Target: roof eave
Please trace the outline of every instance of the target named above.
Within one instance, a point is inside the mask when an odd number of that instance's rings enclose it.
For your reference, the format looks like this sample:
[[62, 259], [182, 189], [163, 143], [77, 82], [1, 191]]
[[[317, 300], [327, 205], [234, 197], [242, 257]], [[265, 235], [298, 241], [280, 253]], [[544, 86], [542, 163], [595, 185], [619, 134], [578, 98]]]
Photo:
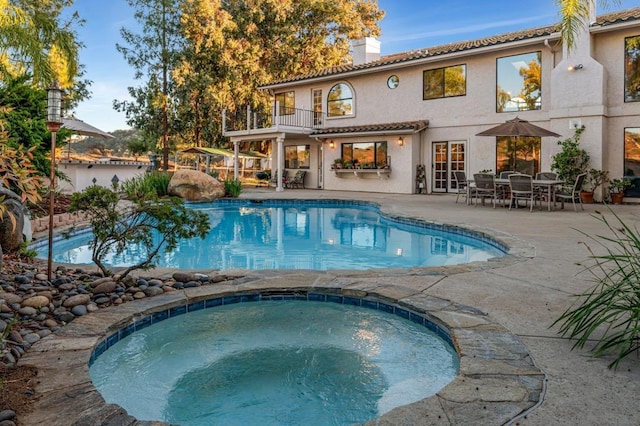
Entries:
[[303, 84], [316, 83], [364, 75], [405, 68], [453, 59], [483, 54], [487, 52], [496, 52], [526, 46], [543, 43], [545, 40], [552, 41], [560, 40], [561, 38], [559, 31], [551, 34], [526, 39], [486, 46], [462, 50], [454, 52], [420, 58], [406, 60], [393, 63], [342, 72], [335, 73], [322, 76], [305, 78], [286, 82], [269, 84], [257, 87], [259, 89], [270, 90], [274, 90], [296, 86]]
[[640, 23], [640, 21], [636, 19], [630, 20], [614, 23], [596, 24], [591, 25], [589, 29], [590, 33], [594, 34], [615, 31], [623, 30], [628, 28], [633, 27], [637, 28]]

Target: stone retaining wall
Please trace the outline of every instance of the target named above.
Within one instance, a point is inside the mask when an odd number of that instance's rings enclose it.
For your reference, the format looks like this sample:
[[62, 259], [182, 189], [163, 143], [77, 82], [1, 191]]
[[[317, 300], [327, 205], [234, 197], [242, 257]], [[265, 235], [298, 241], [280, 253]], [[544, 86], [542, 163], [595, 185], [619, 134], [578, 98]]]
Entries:
[[[72, 213], [68, 213], [58, 214], [54, 216], [53, 224], [54, 228], [77, 225], [87, 221], [87, 215], [83, 212], [76, 212]], [[32, 233], [37, 233], [47, 231], [49, 227], [49, 216], [39, 217], [41, 218], [32, 219], [31, 221]]]

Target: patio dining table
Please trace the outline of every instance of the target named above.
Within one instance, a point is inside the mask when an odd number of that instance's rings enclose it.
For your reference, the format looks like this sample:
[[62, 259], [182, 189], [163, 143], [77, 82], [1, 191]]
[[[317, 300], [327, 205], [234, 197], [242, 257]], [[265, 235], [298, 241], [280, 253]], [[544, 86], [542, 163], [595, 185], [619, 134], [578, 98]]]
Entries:
[[[555, 205], [554, 195], [556, 186], [557, 187], [562, 185], [566, 182], [563, 180], [539, 180], [533, 179], [532, 183], [534, 187], [546, 188], [547, 193], [548, 211], [551, 211], [551, 204], [553, 199]], [[509, 179], [504, 179], [496, 178], [495, 181], [496, 185], [502, 185], [509, 186]]]

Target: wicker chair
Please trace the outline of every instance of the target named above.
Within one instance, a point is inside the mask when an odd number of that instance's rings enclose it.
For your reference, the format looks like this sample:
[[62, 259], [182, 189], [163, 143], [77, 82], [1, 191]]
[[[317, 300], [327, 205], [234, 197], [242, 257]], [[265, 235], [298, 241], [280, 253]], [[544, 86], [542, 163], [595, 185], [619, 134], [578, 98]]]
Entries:
[[298, 170], [295, 175], [291, 179], [287, 179], [285, 182], [285, 187], [290, 188], [300, 188], [304, 189], [304, 179], [306, 174], [306, 170]]

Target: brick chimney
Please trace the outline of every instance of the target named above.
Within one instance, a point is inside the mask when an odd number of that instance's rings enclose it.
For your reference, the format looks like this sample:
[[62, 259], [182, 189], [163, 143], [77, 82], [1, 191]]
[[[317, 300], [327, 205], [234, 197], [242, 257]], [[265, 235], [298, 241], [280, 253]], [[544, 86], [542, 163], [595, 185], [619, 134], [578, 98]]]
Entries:
[[352, 57], [354, 66], [361, 65], [381, 59], [380, 58], [380, 47], [381, 43], [377, 39], [370, 37], [365, 37], [360, 39], [352, 41]]

